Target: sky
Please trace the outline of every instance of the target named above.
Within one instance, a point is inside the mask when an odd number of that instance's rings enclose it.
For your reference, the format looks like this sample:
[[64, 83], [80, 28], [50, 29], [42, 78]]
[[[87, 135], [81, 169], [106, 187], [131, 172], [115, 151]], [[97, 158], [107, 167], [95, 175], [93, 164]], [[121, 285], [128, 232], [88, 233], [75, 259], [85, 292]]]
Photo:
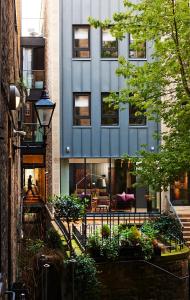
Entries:
[[21, 7], [22, 15], [22, 36], [31, 36], [33, 32], [34, 33], [38, 33], [38, 36], [41, 32], [41, 22], [40, 18], [41, 12], [41, 8], [42, 0], [22, 0], [22, 9]]

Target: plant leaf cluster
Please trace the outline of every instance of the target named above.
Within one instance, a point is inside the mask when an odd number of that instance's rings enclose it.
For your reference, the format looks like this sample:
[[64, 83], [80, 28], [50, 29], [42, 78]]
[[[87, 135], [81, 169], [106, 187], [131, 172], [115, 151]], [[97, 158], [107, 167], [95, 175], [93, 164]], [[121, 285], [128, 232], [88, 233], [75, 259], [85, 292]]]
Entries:
[[139, 110], [139, 114], [144, 113], [149, 121], [161, 121], [161, 133], [158, 140], [158, 146], [159, 153], [148, 153], [148, 148], [137, 153], [141, 167], [135, 170], [137, 175], [142, 175], [141, 181], [146, 184], [149, 184], [157, 190], [161, 188], [166, 189], [168, 184], [172, 183], [181, 172], [190, 171], [189, 153], [190, 143], [190, 43], [190, 10], [189, 1], [185, 0], [142, 0], [135, 3], [133, 1], [123, 0], [124, 8], [122, 12], [117, 12], [113, 14], [112, 19], [107, 19], [103, 21], [96, 20], [90, 17], [88, 22], [96, 28], [111, 26], [111, 31], [112, 35], [121, 40], [130, 33], [133, 37], [134, 42], [133, 48], [138, 49], [139, 45], [146, 41], [148, 52], [151, 56], [150, 60], [142, 64], [135, 64], [123, 57], [119, 57], [119, 66], [117, 70], [117, 75], [125, 79], [125, 85], [119, 94], [115, 93], [111, 93], [107, 100], [113, 108], [118, 108], [125, 109], [129, 103], [136, 106]]

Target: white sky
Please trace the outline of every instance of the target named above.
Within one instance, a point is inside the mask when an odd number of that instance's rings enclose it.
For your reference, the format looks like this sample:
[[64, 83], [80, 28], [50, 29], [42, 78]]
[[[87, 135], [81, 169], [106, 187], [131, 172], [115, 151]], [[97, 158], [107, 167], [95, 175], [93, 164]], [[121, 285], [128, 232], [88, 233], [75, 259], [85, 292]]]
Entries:
[[42, 0], [22, 0], [22, 18], [40, 18], [41, 6]]
[[22, 14], [22, 36], [29, 36], [33, 35], [30, 33], [34, 32], [38, 34], [36, 35], [41, 35], [42, 33], [41, 34], [43, 20], [40, 19], [41, 15], [41, 12], [42, 0], [22, 0], [22, 10], [21, 8]]

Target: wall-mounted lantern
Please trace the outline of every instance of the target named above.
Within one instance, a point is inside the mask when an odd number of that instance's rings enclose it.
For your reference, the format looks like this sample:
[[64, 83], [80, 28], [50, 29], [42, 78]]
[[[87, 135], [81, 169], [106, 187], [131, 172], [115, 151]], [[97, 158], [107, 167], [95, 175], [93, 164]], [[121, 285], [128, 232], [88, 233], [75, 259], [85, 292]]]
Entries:
[[55, 107], [56, 104], [49, 98], [49, 95], [45, 87], [42, 91], [41, 97], [40, 98], [35, 104], [35, 109], [40, 126], [41, 127], [49, 127], [50, 125], [53, 114]]
[[9, 109], [11, 110], [15, 110], [19, 108], [20, 102], [21, 96], [20, 98], [20, 93], [19, 91], [15, 85], [16, 84], [10, 84], [9, 91]]

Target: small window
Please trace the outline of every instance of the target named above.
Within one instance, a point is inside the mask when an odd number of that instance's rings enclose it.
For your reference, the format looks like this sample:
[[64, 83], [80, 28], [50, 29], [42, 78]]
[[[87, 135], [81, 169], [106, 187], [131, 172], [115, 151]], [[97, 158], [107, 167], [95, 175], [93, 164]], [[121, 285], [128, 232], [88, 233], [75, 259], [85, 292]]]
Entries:
[[90, 94], [88, 93], [83, 93], [77, 94], [79, 93], [75, 94], [74, 95], [74, 99], [73, 118], [73, 125], [80, 126], [87, 126], [91, 125], [90, 108]]
[[129, 34], [129, 58], [146, 58], [146, 42], [142, 43], [140, 43], [136, 46], [134, 46], [134, 42], [135, 42], [133, 38], [132, 34]]
[[139, 114], [138, 116], [138, 112], [142, 112], [143, 113], [143, 111], [142, 111], [134, 105], [129, 104], [129, 125], [142, 125], [142, 126], [146, 125], [146, 116], [145, 116], [142, 114]]
[[89, 58], [90, 56], [90, 26], [86, 25], [79, 25], [81, 26], [74, 25], [73, 28], [73, 57], [76, 58]]
[[101, 125], [110, 126], [115, 126], [119, 124], [119, 112], [117, 108], [116, 111], [113, 107], [109, 107], [109, 104], [104, 101], [107, 96], [108, 98], [109, 94], [110, 93], [102, 93], [101, 102], [102, 109], [101, 110]]
[[25, 106], [25, 116], [30, 116], [30, 103], [26, 103]]
[[117, 58], [118, 56], [118, 42], [116, 38], [111, 35], [110, 30], [109, 28], [105, 29], [102, 29], [101, 34], [101, 57], [104, 58]]

